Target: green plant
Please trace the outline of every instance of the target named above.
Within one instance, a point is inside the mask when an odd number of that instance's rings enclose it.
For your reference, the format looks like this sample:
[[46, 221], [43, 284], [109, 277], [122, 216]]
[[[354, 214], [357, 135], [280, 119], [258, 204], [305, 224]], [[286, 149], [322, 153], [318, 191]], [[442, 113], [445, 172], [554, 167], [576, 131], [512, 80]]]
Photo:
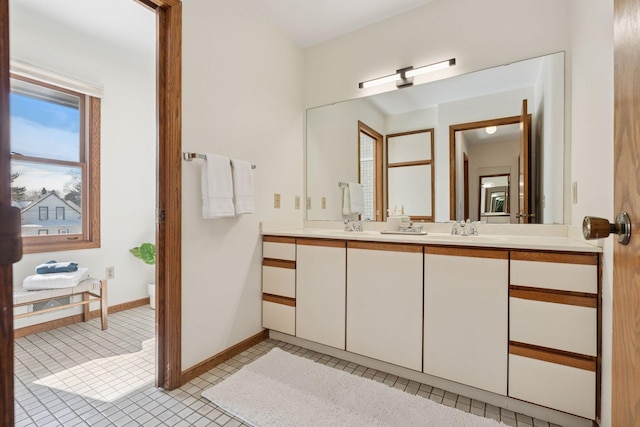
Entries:
[[149, 243], [142, 243], [139, 247], [135, 247], [129, 250], [135, 257], [141, 259], [145, 263], [153, 266], [156, 262], [156, 249], [155, 244]]

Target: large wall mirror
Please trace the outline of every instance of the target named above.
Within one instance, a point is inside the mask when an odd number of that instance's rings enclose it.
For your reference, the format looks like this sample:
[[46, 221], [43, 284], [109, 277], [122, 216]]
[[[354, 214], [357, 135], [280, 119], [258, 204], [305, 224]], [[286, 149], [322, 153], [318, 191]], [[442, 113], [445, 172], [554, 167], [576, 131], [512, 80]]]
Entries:
[[[417, 206], [424, 212], [408, 213], [417, 220], [442, 222], [466, 218], [489, 222], [480, 214], [480, 176], [508, 174], [508, 222], [518, 222], [520, 184], [526, 185], [530, 210], [527, 222], [544, 223], [563, 223], [564, 189], [564, 52], [559, 52], [506, 65], [388, 92], [314, 108], [307, 110], [306, 171], [307, 220], [343, 220], [343, 194], [339, 182], [359, 182], [373, 187], [366, 191], [374, 197], [367, 199], [373, 213], [361, 219], [384, 221], [388, 212], [401, 203], [409, 207]], [[396, 135], [408, 135], [429, 129], [433, 143], [428, 154], [425, 146], [413, 152], [419, 157], [399, 161], [389, 158], [389, 140]], [[374, 176], [365, 182], [361, 181], [360, 128], [362, 124], [385, 139], [383, 147], [367, 155], [365, 160], [374, 159], [383, 167], [373, 168]], [[521, 155], [522, 116], [529, 129], [527, 154]], [[463, 129], [476, 131], [459, 137], [466, 141], [458, 149], [450, 147], [452, 138]], [[493, 121], [500, 124], [493, 136], [478, 126]], [[412, 169], [398, 169], [398, 163], [419, 166]], [[498, 154], [507, 152], [514, 154], [507, 159]], [[529, 110], [522, 114], [523, 100]]]

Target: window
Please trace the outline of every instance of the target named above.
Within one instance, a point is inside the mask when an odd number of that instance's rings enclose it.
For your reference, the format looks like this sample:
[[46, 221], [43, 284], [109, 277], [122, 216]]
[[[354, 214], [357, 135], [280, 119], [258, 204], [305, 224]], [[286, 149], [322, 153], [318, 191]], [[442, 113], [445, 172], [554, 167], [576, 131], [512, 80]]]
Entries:
[[[21, 209], [23, 253], [31, 253], [100, 247], [99, 202], [99, 162], [100, 100], [85, 94], [12, 74], [10, 99], [11, 117], [11, 177], [12, 205]], [[52, 229], [52, 234], [43, 226]]]
[[41, 207], [43, 206], [39, 207], [39, 220], [41, 221], [45, 221], [49, 219], [48, 216], [48, 207]]

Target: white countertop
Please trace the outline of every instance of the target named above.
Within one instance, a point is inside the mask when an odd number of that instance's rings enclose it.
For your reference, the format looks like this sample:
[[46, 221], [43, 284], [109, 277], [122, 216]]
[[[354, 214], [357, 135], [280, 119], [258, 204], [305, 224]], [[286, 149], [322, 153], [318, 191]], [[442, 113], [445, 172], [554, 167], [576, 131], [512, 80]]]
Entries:
[[[584, 240], [575, 239], [567, 236], [566, 229], [556, 227], [544, 232], [543, 226], [535, 226], [535, 236], [529, 233], [534, 229], [512, 227], [508, 228], [498, 228], [494, 225], [489, 229], [497, 234], [484, 234], [481, 227], [479, 236], [455, 236], [445, 232], [445, 228], [438, 224], [433, 227], [425, 227], [427, 235], [391, 234], [381, 234], [379, 230], [366, 230], [362, 232], [349, 232], [334, 228], [288, 227], [270, 227], [263, 224], [262, 235], [284, 236], [288, 237], [332, 239], [360, 241], [370, 241], [390, 243], [402, 243], [451, 246], [482, 247], [494, 248], [544, 250], [580, 252], [602, 253], [602, 248]], [[520, 232], [521, 228], [525, 230], [524, 234], [503, 234], [504, 231]], [[428, 231], [434, 227], [435, 232]]]

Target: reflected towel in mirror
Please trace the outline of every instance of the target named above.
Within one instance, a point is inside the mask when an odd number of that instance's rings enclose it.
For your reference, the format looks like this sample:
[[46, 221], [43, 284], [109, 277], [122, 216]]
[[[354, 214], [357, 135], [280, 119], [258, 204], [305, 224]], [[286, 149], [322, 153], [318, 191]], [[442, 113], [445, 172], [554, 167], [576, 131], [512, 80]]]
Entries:
[[359, 183], [349, 182], [343, 186], [343, 215], [360, 214], [364, 212], [364, 194], [362, 185]]

